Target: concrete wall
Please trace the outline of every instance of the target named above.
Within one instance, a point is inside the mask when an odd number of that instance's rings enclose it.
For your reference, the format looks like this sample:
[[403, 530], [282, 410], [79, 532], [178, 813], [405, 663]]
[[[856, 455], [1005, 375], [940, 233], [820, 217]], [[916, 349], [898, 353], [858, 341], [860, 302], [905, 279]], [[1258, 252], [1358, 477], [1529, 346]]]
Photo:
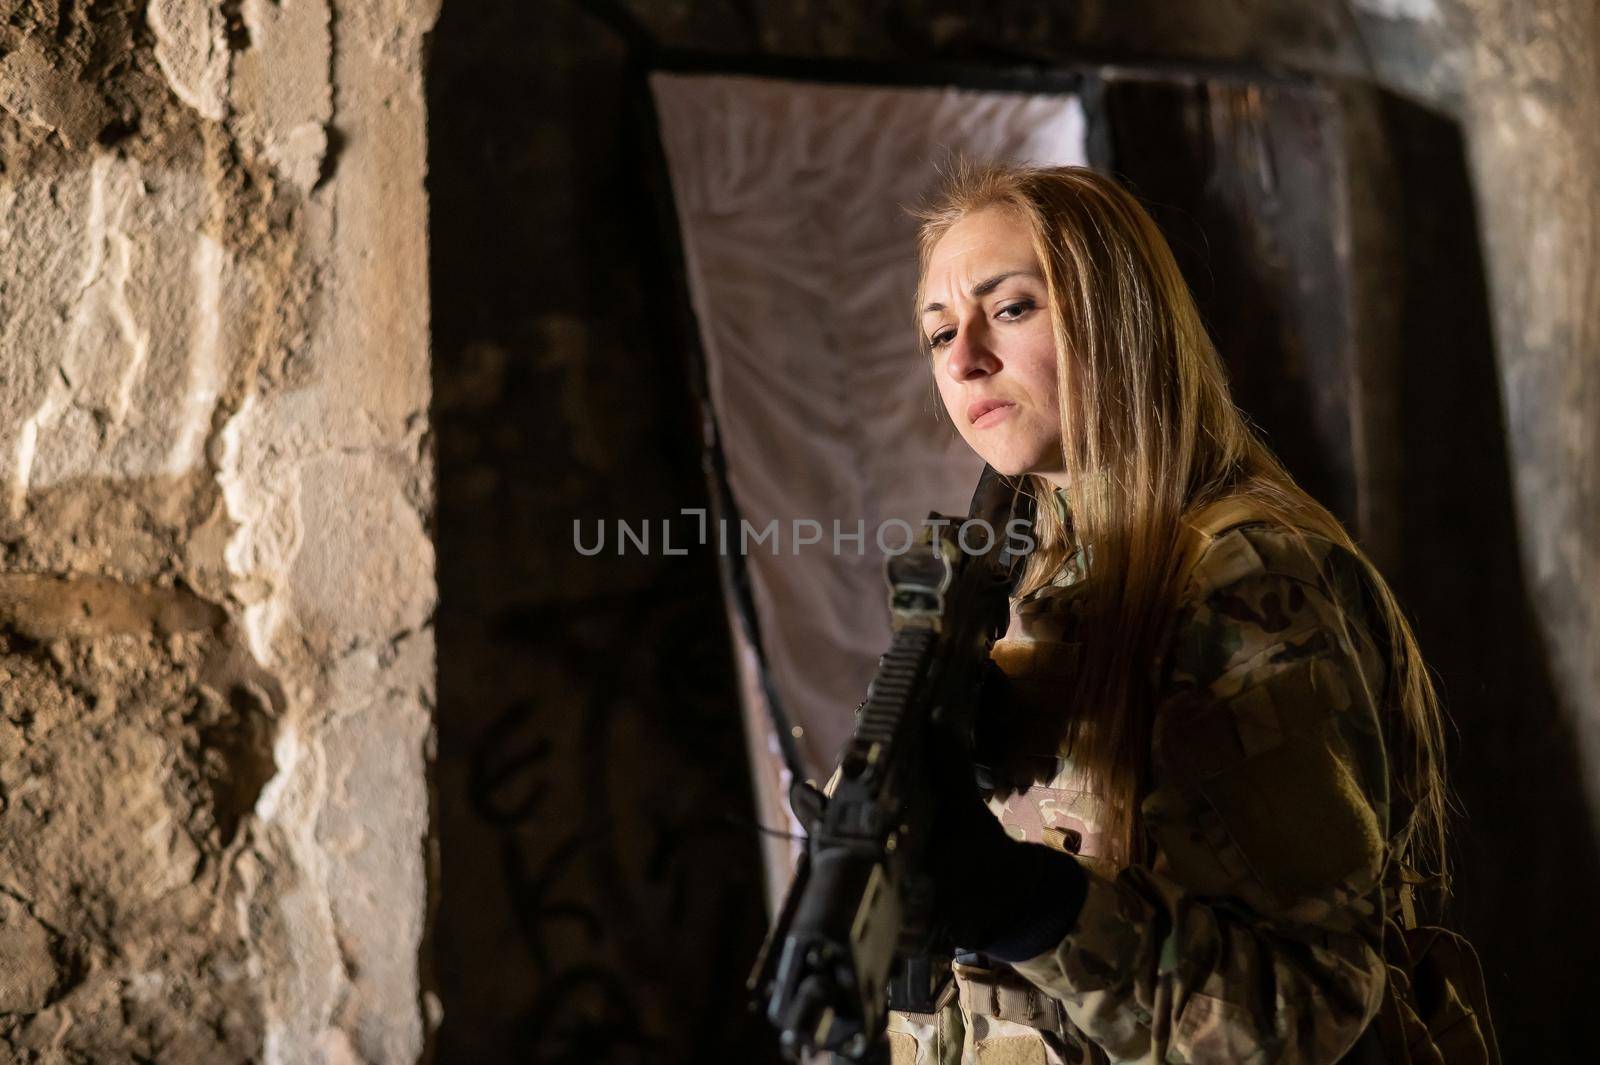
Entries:
[[572, 3], [446, 3], [433, 38], [428, 72], [438, 493], [439, 817], [444, 891], [434, 940], [446, 1020], [438, 1038], [441, 1062], [757, 1063], [774, 1058], [770, 1028], [746, 1007], [743, 984], [765, 931], [763, 887], [728, 632], [713, 550], [581, 557], [573, 548], [573, 521], [660, 519], [708, 502], [682, 332], [652, 204], [639, 188], [647, 166], [629, 125], [622, 47]]
[[209, 5], [170, 0], [12, 5], [0, 39], [0, 668], [0, 1056], [12, 1061], [416, 1062], [437, 1012], [421, 967], [429, 905], [433, 578], [422, 48], [436, 5], [402, 0], [257, 0]]
[[[1600, 885], [1595, 846], [1600, 770], [1600, 393], [1596, 178], [1600, 170], [1600, 15], [1589, 0], [1260, 0], [1222, 5], [1153, 0], [1091, 0], [1070, 4], [910, 0], [881, 4], [687, 2], [533, 6], [505, 0], [448, 7], [435, 42], [432, 112], [449, 145], [437, 162], [435, 240], [451, 242], [435, 273], [451, 322], [439, 335], [443, 488], [441, 551], [451, 649], [441, 681], [458, 767], [441, 774], [443, 816], [475, 893], [445, 903], [445, 999], [474, 1015], [456, 1045], [466, 1061], [498, 1049], [557, 1055], [581, 1044], [592, 1061], [665, 1060], [723, 1030], [738, 1004], [700, 990], [739, 981], [748, 952], [746, 915], [710, 936], [698, 908], [673, 924], [652, 903], [630, 924], [624, 902], [669, 898], [677, 877], [702, 877], [683, 897], [702, 909], [749, 859], [730, 837], [715, 875], [689, 847], [629, 876], [629, 892], [607, 894], [621, 855], [684, 839], [692, 803], [612, 821], [585, 812], [596, 772], [736, 801], [704, 758], [644, 756], [607, 738], [621, 721], [664, 739], [678, 704], [654, 693], [638, 698], [575, 656], [602, 663], [643, 613], [693, 601], [691, 588], [661, 589], [662, 568], [639, 561], [599, 574], [572, 561], [570, 518], [659, 516], [701, 502], [686, 388], [659, 350], [672, 345], [671, 300], [629, 144], [629, 40], [734, 58], [819, 57], [899, 64], [1170, 60], [1316, 72], [1347, 85], [1396, 152], [1399, 175], [1354, 208], [1365, 239], [1452, 276], [1395, 300], [1373, 323], [1400, 361], [1388, 407], [1406, 423], [1395, 490], [1405, 513], [1386, 517], [1395, 578], [1456, 715], [1460, 919], [1483, 948], [1509, 1059], [1567, 1060], [1600, 980], [1568, 943], [1595, 934], [1586, 900]], [[503, 817], [532, 795], [589, 843]]]

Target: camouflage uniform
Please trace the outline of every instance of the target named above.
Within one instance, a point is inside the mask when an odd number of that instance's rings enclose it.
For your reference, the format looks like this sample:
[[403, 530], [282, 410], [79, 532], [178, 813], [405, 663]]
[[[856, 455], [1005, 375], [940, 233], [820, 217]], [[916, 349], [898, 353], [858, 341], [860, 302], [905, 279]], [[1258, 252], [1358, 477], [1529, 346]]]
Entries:
[[[1385, 656], [1361, 623], [1371, 617], [1352, 556], [1320, 538], [1308, 537], [1309, 556], [1285, 530], [1257, 521], [1202, 540], [1166, 652], [1153, 675], [1157, 696], [1150, 780], [1139, 807], [1150, 859], [1117, 872], [1101, 859], [1099, 803], [1061, 752], [1019, 730], [1005, 785], [988, 802], [1012, 836], [1076, 853], [1089, 872], [1088, 896], [1074, 929], [1051, 950], [1011, 966], [990, 959], [957, 968], [958, 998], [937, 1015], [892, 1014], [889, 1030], [894, 1065], [1041, 1065], [1124, 1061], [1197, 1063], [1380, 1061], [1369, 1023], [1380, 1009], [1386, 973], [1380, 947], [1389, 796], [1383, 731]], [[1074, 667], [1074, 590], [1085, 569], [1081, 551], [1051, 585], [1013, 604], [1013, 623], [994, 651], [1023, 707], [1059, 708], [1062, 686]], [[1340, 604], [1352, 620], [1348, 633], [1340, 621]], [[1042, 718], [1039, 737], [1056, 734]]]

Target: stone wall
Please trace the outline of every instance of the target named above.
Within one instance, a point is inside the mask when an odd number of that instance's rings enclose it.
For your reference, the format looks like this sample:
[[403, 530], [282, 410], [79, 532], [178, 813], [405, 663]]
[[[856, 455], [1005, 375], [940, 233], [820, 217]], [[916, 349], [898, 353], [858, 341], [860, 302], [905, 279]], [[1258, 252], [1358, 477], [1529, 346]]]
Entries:
[[13, 1061], [417, 1062], [438, 1012], [421, 967], [429, 908], [434, 589], [421, 49], [435, 8], [402, 0], [258, 0], [208, 5], [172, 0], [8, 4], [0, 30], [0, 622], [0, 1056]]

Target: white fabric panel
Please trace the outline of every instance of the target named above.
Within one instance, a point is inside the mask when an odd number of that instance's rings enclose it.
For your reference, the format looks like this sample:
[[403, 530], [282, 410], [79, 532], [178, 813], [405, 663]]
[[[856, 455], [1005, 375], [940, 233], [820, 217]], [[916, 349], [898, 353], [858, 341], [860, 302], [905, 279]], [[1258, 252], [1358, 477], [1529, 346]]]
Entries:
[[[918, 525], [930, 510], [963, 515], [981, 467], [945, 417], [915, 339], [915, 223], [900, 206], [918, 202], [937, 179], [934, 164], [956, 149], [983, 158], [1083, 164], [1084, 114], [1076, 96], [939, 89], [855, 87], [738, 76], [655, 74], [651, 78], [680, 224], [691, 290], [734, 501], [743, 519], [758, 530], [778, 519], [781, 553], [752, 544], [745, 559], [775, 693], [793, 724], [808, 774], [820, 782], [830, 773], [890, 632], [882, 558], [874, 537], [881, 523], [896, 518]], [[767, 824], [795, 828], [787, 808], [787, 781], [748, 645], [734, 628], [759, 814]], [[780, 892], [792, 869], [793, 848], [768, 841], [769, 887]], [[821, 522], [824, 542], [795, 550], [790, 533], [798, 518]], [[848, 534], [865, 522], [866, 544], [832, 548], [834, 520]], [[902, 543], [904, 530], [888, 527], [885, 543]], [[737, 549], [738, 529], [730, 526], [729, 549]]]

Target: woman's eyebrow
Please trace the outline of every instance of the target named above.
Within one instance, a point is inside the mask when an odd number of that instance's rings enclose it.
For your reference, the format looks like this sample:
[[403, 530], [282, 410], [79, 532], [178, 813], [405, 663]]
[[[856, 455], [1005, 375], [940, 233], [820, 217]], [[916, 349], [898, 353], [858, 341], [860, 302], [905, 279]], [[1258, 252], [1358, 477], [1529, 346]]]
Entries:
[[[1027, 270], [1014, 270], [995, 275], [975, 285], [970, 293], [972, 297], [977, 298], [988, 294], [1001, 283], [1012, 276], [1023, 275], [1042, 280], [1037, 273]], [[935, 302], [927, 304], [924, 308], [923, 313], [942, 311], [946, 308], [942, 303]]]

